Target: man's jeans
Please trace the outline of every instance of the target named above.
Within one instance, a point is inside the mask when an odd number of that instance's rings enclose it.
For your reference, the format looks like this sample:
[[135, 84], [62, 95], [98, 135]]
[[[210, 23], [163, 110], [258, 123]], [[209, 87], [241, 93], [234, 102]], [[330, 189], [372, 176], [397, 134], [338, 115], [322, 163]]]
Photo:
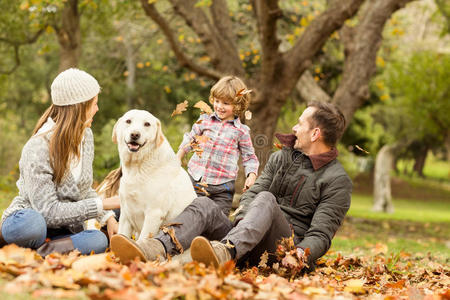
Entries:
[[[178, 216], [171, 223], [182, 224], [172, 226], [175, 231], [175, 235], [183, 248], [186, 249], [190, 246], [191, 241], [197, 236], [201, 235], [211, 240], [218, 240], [224, 243], [228, 241], [235, 245], [236, 255], [239, 265], [256, 265], [260, 262], [260, 257], [266, 250], [270, 253], [274, 253], [276, 249], [276, 244], [282, 237], [291, 237], [291, 228], [284, 215], [277, 203], [274, 195], [269, 192], [262, 192], [257, 195], [250, 205], [246, 216], [233, 228], [231, 221], [227, 218], [219, 206], [213, 201], [206, 197], [200, 197], [196, 199]], [[176, 249], [175, 245], [167, 233], [161, 232], [155, 237], [163, 243], [168, 254], [173, 255], [179, 254]]]
[[17, 211], [5, 219], [1, 227], [3, 238], [9, 244], [13, 243], [19, 246], [36, 249], [44, 243], [46, 238], [49, 238], [53, 240], [66, 237], [71, 237], [74, 247], [79, 250], [82, 254], [90, 254], [92, 250], [96, 253], [101, 253], [105, 251], [108, 245], [108, 240], [105, 235], [105, 234], [98, 230], [87, 230], [74, 234], [68, 230], [63, 228], [59, 229], [48, 229], [45, 221], [42, 215], [33, 209], [24, 209]]

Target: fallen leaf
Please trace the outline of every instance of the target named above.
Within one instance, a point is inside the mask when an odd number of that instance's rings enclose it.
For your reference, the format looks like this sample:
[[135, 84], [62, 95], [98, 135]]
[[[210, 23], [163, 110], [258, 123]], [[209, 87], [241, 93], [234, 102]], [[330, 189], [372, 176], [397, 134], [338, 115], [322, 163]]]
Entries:
[[344, 282], [345, 286], [344, 291], [356, 294], [365, 294], [366, 292], [367, 291], [363, 288], [364, 282], [364, 281], [360, 279], [351, 279], [349, 280]]
[[97, 271], [108, 266], [108, 263], [112, 260], [108, 260], [108, 256], [112, 255], [110, 254], [112, 253], [103, 253], [99, 254], [96, 254], [88, 256], [83, 256], [78, 259], [74, 262], [72, 264], [72, 269], [81, 272], [85, 272], [89, 270]]
[[258, 267], [263, 268], [267, 268], [267, 264], [269, 255], [267, 251], [266, 251], [261, 255], [260, 259], [260, 263], [259, 261]]

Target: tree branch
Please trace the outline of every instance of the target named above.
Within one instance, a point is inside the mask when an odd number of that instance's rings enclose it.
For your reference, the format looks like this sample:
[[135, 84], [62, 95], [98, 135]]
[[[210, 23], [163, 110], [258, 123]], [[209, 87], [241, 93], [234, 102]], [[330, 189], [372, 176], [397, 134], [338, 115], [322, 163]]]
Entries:
[[199, 65], [193, 62], [193, 60], [186, 55], [178, 41], [176, 39], [172, 30], [167, 22], [160, 14], [157, 10], [154, 4], [149, 4], [147, 0], [141, 0], [142, 7], [147, 15], [160, 27], [167, 39], [178, 61], [182, 67], [186, 67], [190, 69], [200, 75], [208, 77], [216, 80], [220, 78], [223, 74], [212, 69], [205, 67]]
[[232, 73], [236, 75], [244, 75], [245, 71], [240, 61], [237, 43], [237, 39], [234, 33], [233, 29], [233, 25], [229, 15], [229, 12], [226, 1], [222, 0], [214, 0], [210, 8], [211, 15], [213, 20], [212, 24], [214, 27], [214, 35], [218, 37], [218, 42], [222, 51], [222, 58], [227, 65], [232, 66]]
[[11, 69], [7, 70], [4, 70], [0, 69], [0, 74], [10, 75], [11, 74], [19, 67], [21, 62], [20, 57], [19, 50], [20, 46], [27, 44], [31, 44], [35, 43], [40, 36], [41, 36], [45, 29], [46, 25], [44, 25], [40, 30], [36, 32], [33, 36], [29, 37], [22, 41], [16, 41], [6, 38], [0, 37], [0, 42], [2, 42], [11, 45], [14, 49], [14, 65]]
[[[200, 39], [204, 47], [207, 54], [211, 59], [211, 63], [214, 68], [220, 70], [223, 74], [230, 73], [240, 75], [246, 74], [241, 64], [238, 53], [237, 48], [227, 44], [223, 36], [228, 34], [220, 30], [220, 25], [213, 25], [211, 21], [205, 13], [200, 7], [194, 7], [198, 0], [171, 0], [172, 6], [176, 14], [182, 17], [186, 23], [197, 35]], [[222, 22], [225, 16], [219, 17], [218, 14], [225, 14], [228, 10], [225, 2], [220, 1], [218, 2], [214, 1], [210, 8], [213, 18], [220, 18]], [[219, 9], [227, 9], [224, 11], [219, 12]], [[231, 30], [231, 28], [227, 28], [226, 30]]]
[[281, 17], [282, 13], [278, 5], [278, 0], [255, 0], [253, 2], [255, 15], [256, 15], [259, 37], [262, 51], [261, 60], [261, 78], [262, 82], [272, 81], [276, 71], [276, 66], [280, 58], [278, 47], [279, 47], [280, 41], [277, 37], [277, 30], [276, 26], [277, 20]]
[[341, 81], [333, 97], [332, 101], [340, 107], [347, 121], [347, 127], [354, 113], [366, 100], [369, 95], [369, 82], [376, 69], [376, 55], [382, 41], [382, 32], [386, 22], [394, 12], [413, 0], [386, 0], [382, 1], [370, 1], [360, 23], [354, 28], [353, 37], [348, 36], [344, 39], [346, 52], [343, 73]]
[[300, 95], [306, 102], [315, 101], [322, 101], [327, 102], [331, 100], [331, 98], [317, 83], [314, 79], [311, 73], [307, 69], [302, 75], [296, 84], [296, 88]]
[[306, 27], [304, 32], [290, 50], [283, 54], [283, 56], [286, 66], [285, 79], [293, 78], [295, 81], [289, 85], [294, 85], [299, 77], [307, 67], [310, 62], [316, 54], [323, 46], [331, 34], [342, 26], [346, 20], [354, 16], [358, 11], [364, 0], [335, 0], [330, 3], [329, 7]]

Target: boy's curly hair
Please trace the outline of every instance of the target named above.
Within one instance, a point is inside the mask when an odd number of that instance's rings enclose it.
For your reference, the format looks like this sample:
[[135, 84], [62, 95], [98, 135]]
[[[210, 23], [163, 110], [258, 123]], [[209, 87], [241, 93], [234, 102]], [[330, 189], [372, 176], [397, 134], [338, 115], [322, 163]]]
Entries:
[[244, 82], [239, 78], [235, 76], [225, 76], [220, 79], [211, 89], [210, 93], [209, 102], [214, 105], [214, 98], [217, 98], [230, 101], [234, 106], [233, 111], [234, 115], [241, 116], [247, 109], [249, 105], [251, 99], [250, 92]]

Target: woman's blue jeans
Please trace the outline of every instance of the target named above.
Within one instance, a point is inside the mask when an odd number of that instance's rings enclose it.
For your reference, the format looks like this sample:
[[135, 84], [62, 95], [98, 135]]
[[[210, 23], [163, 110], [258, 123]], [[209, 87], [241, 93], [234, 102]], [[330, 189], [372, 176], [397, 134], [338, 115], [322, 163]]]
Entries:
[[44, 243], [47, 237], [53, 240], [66, 237], [71, 237], [75, 249], [77, 249], [83, 254], [90, 254], [92, 250], [96, 253], [104, 253], [108, 245], [108, 240], [105, 234], [98, 230], [87, 230], [74, 234], [65, 229], [47, 229], [46, 223], [42, 215], [33, 209], [22, 209], [7, 217], [4, 221], [1, 227], [3, 239], [9, 244], [15, 244], [22, 247], [31, 248], [35, 249], [39, 247]]

